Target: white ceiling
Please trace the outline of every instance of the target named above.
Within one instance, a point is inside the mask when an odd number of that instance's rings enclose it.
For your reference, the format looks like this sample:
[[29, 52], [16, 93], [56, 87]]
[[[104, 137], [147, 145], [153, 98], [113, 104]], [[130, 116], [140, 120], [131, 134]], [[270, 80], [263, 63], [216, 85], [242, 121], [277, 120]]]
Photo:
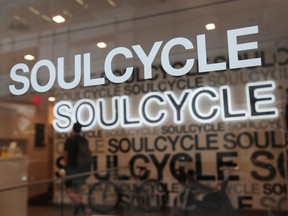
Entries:
[[[115, 40], [115, 25], [118, 25], [121, 32], [121, 24], [125, 29], [125, 24], [133, 22], [139, 22], [128, 29], [132, 31], [138, 28], [141, 30], [146, 27], [159, 29], [164, 31], [170, 31], [170, 24], [173, 22], [174, 27], [182, 23], [186, 23], [187, 16], [186, 11], [197, 10], [197, 16], [203, 16], [200, 11], [212, 8], [211, 14], [213, 12], [213, 7], [222, 6], [236, 0], [60, 0], [0, 0], [1, 5], [0, 12], [0, 74], [6, 74], [15, 63], [23, 61], [23, 56], [28, 52], [35, 55], [39, 55], [39, 46], [44, 43], [38, 41], [47, 41], [55, 40], [63, 34], [70, 34], [71, 43], [69, 47], [89, 46], [92, 41], [95, 42], [96, 37], [106, 39]], [[60, 25], [53, 22], [51, 18], [59, 13], [66, 18], [66, 22]], [[153, 32], [147, 33], [147, 37], [157, 35], [157, 32], [153, 30]], [[93, 30], [94, 30], [95, 37], [91, 37]], [[114, 28], [113, 31], [109, 31], [110, 27]], [[83, 33], [77, 37], [81, 32]]]
[[[136, 43], [143, 44], [150, 44], [158, 40], [168, 40], [176, 36], [183, 36], [194, 40], [196, 34], [205, 33], [205, 24], [209, 22], [216, 22], [216, 31], [209, 33], [210, 48], [221, 48], [225, 42], [225, 32], [230, 29], [252, 25], [259, 25], [261, 33], [261, 42], [276, 44], [283, 43], [287, 45], [288, 27], [285, 23], [288, 19], [288, 0], [282, 0], [164, 0], [37, 0], [0, 0], [1, 5], [0, 12], [0, 74], [2, 82], [5, 82], [12, 66], [23, 61], [23, 56], [28, 52], [37, 56], [35, 61], [25, 63], [32, 66], [38, 58], [43, 58], [53, 47], [53, 57], [60, 57], [64, 52], [75, 53], [83, 53], [91, 51], [91, 44], [95, 44], [95, 40], [104, 40], [110, 43], [110, 47], [132, 45]], [[56, 24], [50, 20], [56, 14], [62, 14], [67, 20], [64, 24]], [[99, 61], [110, 50], [108, 49], [98, 54]], [[66, 46], [62, 46], [64, 42]]]
[[65, 17], [67, 21], [67, 25], [75, 24], [75, 22], [85, 22], [85, 21], [100, 17], [104, 14], [110, 13], [116, 15], [117, 11], [129, 8], [130, 9], [139, 9], [154, 4], [160, 4], [170, 0], [60, 0], [8, 0], [1, 0], [0, 16], [1, 20], [0, 29], [1, 35], [8, 35], [12, 36], [16, 33], [22, 32], [22, 33], [41, 30], [55, 27], [55, 23], [50, 19], [55, 15], [60, 14]]

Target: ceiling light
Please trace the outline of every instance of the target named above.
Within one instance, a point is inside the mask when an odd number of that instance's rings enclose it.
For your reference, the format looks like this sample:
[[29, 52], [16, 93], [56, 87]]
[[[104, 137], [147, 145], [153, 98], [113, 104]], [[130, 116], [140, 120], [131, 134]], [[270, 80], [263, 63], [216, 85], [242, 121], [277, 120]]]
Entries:
[[28, 54], [24, 56], [24, 60], [25, 59], [30, 61], [35, 59], [35, 57], [33, 55], [29, 54]]
[[22, 18], [18, 15], [14, 15], [13, 18], [18, 21], [22, 23], [27, 23], [27, 21]]
[[20, 21], [21, 19], [19, 15], [14, 15], [14, 17], [13, 15], [14, 19]]
[[39, 11], [36, 9], [32, 7], [28, 7], [28, 10], [32, 13], [36, 15], [40, 15], [40, 11]]
[[48, 98], [48, 101], [53, 102], [56, 100], [54, 96], [53, 98], [52, 96]]
[[62, 23], [65, 22], [65, 18], [60, 15], [57, 15], [52, 18], [54, 22], [58, 23]]
[[86, 9], [88, 9], [88, 4], [87, 4], [82, 0], [75, 0], [76, 2]]
[[48, 22], [51, 22], [52, 21], [51, 18], [44, 14], [42, 14], [41, 17]]
[[70, 18], [74, 17], [73, 16], [72, 13], [71, 13], [67, 10], [63, 10], [63, 14], [64, 14]]
[[116, 2], [115, 4], [114, 0], [107, 0], [107, 1], [112, 7], [116, 7]]
[[84, 4], [83, 0], [74, 0], [81, 5], [85, 5]]
[[98, 42], [100, 43], [97, 43], [97, 46], [100, 48], [106, 48], [107, 47], [106, 43], [102, 42]]
[[206, 29], [209, 30], [214, 30], [216, 28], [214, 23], [208, 23], [210, 24], [206, 24]]

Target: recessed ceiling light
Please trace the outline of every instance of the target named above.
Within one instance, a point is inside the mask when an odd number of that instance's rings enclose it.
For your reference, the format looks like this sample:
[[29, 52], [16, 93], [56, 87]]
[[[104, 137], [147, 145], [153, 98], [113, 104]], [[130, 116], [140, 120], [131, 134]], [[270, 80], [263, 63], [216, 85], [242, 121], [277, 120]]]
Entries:
[[28, 54], [24, 56], [24, 60], [25, 59], [30, 61], [35, 59], [35, 57], [33, 55], [29, 54]]
[[216, 28], [214, 23], [208, 23], [210, 24], [206, 24], [206, 29], [209, 30], [214, 30]]
[[53, 17], [52, 20], [57, 23], [61, 23], [65, 22], [65, 18], [60, 15], [57, 15]]
[[97, 46], [100, 48], [106, 48], [107, 47], [106, 43], [102, 42], [98, 42], [100, 43], [97, 43]]
[[50, 96], [48, 99], [48, 101], [53, 102], [56, 100], [55, 97]]

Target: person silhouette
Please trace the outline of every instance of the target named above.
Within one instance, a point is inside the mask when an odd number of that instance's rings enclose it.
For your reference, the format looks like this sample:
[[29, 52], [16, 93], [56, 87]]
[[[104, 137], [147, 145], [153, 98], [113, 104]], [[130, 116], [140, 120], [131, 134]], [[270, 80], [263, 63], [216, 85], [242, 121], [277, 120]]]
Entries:
[[[80, 123], [76, 122], [73, 126], [73, 130], [70, 136], [66, 140], [64, 144], [64, 158], [66, 166], [66, 170], [67, 178], [65, 182], [65, 190], [70, 199], [76, 204], [74, 210], [73, 215], [77, 215], [80, 213], [85, 213], [85, 207], [82, 202], [81, 193], [80, 194], [81, 187], [85, 182], [87, 175], [81, 175], [87, 171], [83, 167], [79, 166], [78, 157], [80, 145], [84, 144], [88, 146], [88, 140], [81, 134], [81, 130], [82, 126]], [[72, 175], [77, 175], [74, 177], [68, 178]]]

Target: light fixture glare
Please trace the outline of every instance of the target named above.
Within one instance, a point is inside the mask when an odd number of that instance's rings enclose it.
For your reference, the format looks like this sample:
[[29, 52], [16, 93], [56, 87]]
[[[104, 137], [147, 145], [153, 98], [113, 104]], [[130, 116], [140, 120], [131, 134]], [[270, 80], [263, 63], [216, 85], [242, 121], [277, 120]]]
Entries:
[[216, 27], [214, 23], [208, 23], [210, 24], [206, 24], [206, 29], [209, 30], [214, 30]]
[[106, 48], [107, 46], [108, 45], [104, 42], [101, 42], [97, 43], [97, 46], [100, 48]]
[[112, 7], [116, 7], [116, 2], [115, 4], [114, 0], [107, 0], [107, 1]]
[[60, 15], [57, 15], [52, 18], [54, 22], [58, 23], [62, 23], [65, 22], [65, 18], [64, 17]]
[[35, 57], [33, 55], [29, 54], [28, 54], [24, 56], [24, 60], [25, 59], [30, 61], [35, 59]]
[[53, 102], [56, 100], [55, 97], [50, 96], [48, 99], [48, 101]]

